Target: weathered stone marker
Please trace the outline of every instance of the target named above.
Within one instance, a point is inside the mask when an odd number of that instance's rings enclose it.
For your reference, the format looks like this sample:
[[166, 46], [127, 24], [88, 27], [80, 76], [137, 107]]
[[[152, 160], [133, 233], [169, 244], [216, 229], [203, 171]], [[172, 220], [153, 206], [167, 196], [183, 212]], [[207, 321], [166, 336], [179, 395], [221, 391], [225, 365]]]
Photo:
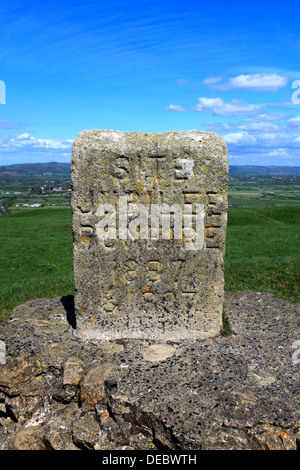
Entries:
[[224, 283], [223, 269], [227, 215], [228, 156], [226, 147], [222, 139], [213, 133], [194, 131], [169, 132], [160, 134], [144, 133], [129, 133], [106, 130], [91, 130], [79, 133], [73, 147], [72, 162], [72, 201], [73, 221], [75, 305], [77, 329], [83, 337], [101, 339], [138, 338], [158, 340], [176, 340], [204, 338], [220, 333], [222, 318]]

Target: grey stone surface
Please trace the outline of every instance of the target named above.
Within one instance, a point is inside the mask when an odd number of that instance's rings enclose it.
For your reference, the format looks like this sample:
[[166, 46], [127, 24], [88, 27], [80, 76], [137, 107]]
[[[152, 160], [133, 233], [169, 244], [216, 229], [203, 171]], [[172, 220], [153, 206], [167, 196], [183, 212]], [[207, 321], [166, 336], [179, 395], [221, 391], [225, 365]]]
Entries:
[[[80, 133], [74, 143], [72, 157], [72, 200], [74, 247], [74, 274], [76, 319], [78, 332], [87, 338], [108, 339], [128, 338], [164, 340], [198, 339], [218, 334], [221, 328], [224, 286], [223, 269], [227, 212], [228, 159], [226, 146], [222, 139], [214, 133], [194, 131], [169, 132], [160, 134], [118, 132], [106, 130], [91, 130]], [[172, 205], [180, 222], [171, 216], [174, 226], [162, 223], [162, 217], [157, 232], [150, 229], [155, 204], [160, 206], [166, 218]], [[109, 214], [104, 214], [104, 204], [111, 204], [105, 207]], [[105, 221], [111, 225], [104, 230]], [[147, 214], [137, 204], [142, 204]], [[189, 232], [188, 223], [192, 224]]]
[[61, 449], [163, 449], [296, 450], [300, 443], [300, 366], [295, 357], [295, 345], [300, 337], [299, 313], [300, 305], [259, 292], [247, 292], [238, 294], [225, 293], [225, 307], [234, 335], [165, 343], [142, 340], [91, 341], [78, 338], [68, 320], [72, 322], [72, 298], [42, 299], [31, 301], [15, 309], [11, 320], [0, 328], [0, 339], [7, 343], [7, 365], [0, 365], [0, 449]]

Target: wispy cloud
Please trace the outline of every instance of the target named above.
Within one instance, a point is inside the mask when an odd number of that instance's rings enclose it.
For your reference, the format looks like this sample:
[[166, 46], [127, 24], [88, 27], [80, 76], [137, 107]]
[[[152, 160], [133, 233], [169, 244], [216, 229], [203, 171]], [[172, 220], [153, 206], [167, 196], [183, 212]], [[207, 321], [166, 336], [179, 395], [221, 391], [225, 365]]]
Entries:
[[256, 143], [256, 138], [245, 131], [240, 132], [227, 134], [223, 137], [226, 143], [228, 144], [247, 145]]
[[221, 80], [222, 82], [223, 77], [222, 76], [219, 76], [215, 77], [209, 77], [205, 79], [204, 79], [202, 83], [207, 86], [211, 88], [214, 88]]
[[258, 163], [262, 161], [266, 164], [286, 164], [287, 160], [290, 165], [300, 165], [300, 119], [296, 118], [290, 118], [290, 115], [274, 114], [270, 114], [266, 120], [266, 114], [258, 114], [257, 116], [249, 117], [238, 121], [224, 122], [218, 122], [210, 121], [204, 124], [208, 130], [219, 133], [227, 144], [230, 158], [237, 160]]
[[240, 132], [225, 134], [223, 137], [227, 145], [230, 158], [240, 157], [242, 156], [249, 161], [256, 162], [265, 162], [262, 164], [286, 164], [287, 160], [290, 165], [300, 166], [300, 138], [285, 132], [253, 133], [249, 131]]
[[226, 117], [249, 115], [259, 113], [263, 110], [259, 105], [248, 104], [239, 100], [234, 100], [230, 102], [225, 103], [223, 99], [219, 98], [208, 98], [200, 97], [199, 100], [199, 104], [196, 105], [195, 110], [197, 113], [210, 112], [215, 116]]
[[[36, 149], [51, 149], [60, 150], [71, 149], [73, 140], [58, 140], [46, 139], [38, 138], [31, 136], [27, 133], [23, 133], [15, 137], [9, 139], [4, 143], [2, 145], [2, 150], [8, 149], [8, 150], [24, 148]], [[1, 147], [1, 141], [0, 143], [0, 149]]]
[[293, 127], [298, 127], [300, 130], [300, 117], [294, 117], [296, 118], [292, 118], [288, 120], [288, 124]]
[[283, 119], [283, 116], [279, 117], [281, 115], [270, 115], [268, 120], [265, 114], [259, 114], [252, 117], [237, 121], [224, 122], [210, 121], [203, 124], [208, 130], [215, 132], [222, 133], [230, 131], [249, 131], [257, 133], [262, 132], [279, 131], [283, 129], [286, 124], [276, 122], [280, 119]]
[[274, 73], [270, 74], [263, 74], [240, 75], [229, 80], [229, 82], [232, 88], [249, 90], [252, 91], [271, 91], [275, 92], [287, 85], [288, 81], [287, 77], [280, 76]]
[[24, 124], [20, 122], [12, 121], [5, 119], [0, 119], [0, 130], [4, 130], [15, 129], [24, 127]]
[[286, 87], [289, 80], [287, 76], [281, 76], [275, 73], [257, 73], [255, 74], [242, 74], [235, 77], [230, 78], [225, 82], [221, 83], [222, 81], [222, 77], [210, 77], [203, 80], [203, 84], [207, 86], [212, 89], [221, 90], [227, 90], [234, 89], [252, 91], [267, 91], [276, 92], [280, 89]]
[[188, 111], [188, 108], [184, 107], [186, 106], [178, 105], [170, 104], [166, 109], [167, 111], [180, 112], [180, 113]]
[[0, 165], [13, 163], [17, 155], [19, 160], [25, 163], [30, 162], [66, 161], [70, 160], [73, 141], [69, 139], [63, 140], [58, 140], [43, 138], [37, 138], [27, 133], [23, 133], [19, 134], [15, 132], [0, 133]]

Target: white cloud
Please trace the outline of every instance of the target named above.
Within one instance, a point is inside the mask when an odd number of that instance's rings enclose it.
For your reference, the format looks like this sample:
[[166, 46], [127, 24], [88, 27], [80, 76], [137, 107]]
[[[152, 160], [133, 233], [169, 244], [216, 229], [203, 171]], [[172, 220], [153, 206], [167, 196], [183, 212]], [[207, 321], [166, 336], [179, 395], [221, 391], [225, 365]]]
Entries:
[[174, 105], [173, 104], [169, 105], [166, 109], [168, 110], [166, 111], [182, 112], [185, 112], [189, 109], [185, 107], [180, 105]]
[[196, 104], [195, 111], [199, 113], [206, 112], [212, 112], [212, 114], [217, 116], [224, 117], [236, 116], [256, 114], [256, 113], [261, 112], [261, 106], [257, 105], [248, 104], [242, 101], [238, 100], [234, 100], [226, 104], [221, 98], [205, 98], [201, 97], [203, 98], [199, 98], [199, 104]]
[[292, 125], [290, 126], [296, 127], [300, 126], [300, 117], [295, 117], [297, 118], [292, 118], [288, 120], [288, 123]]
[[[230, 161], [234, 161], [247, 162], [247, 164], [276, 165], [291, 165], [300, 166], [300, 142], [299, 127], [292, 126], [290, 120], [290, 116], [286, 114], [285, 119], [281, 116], [282, 122], [276, 124], [266, 119], [261, 119], [263, 115], [259, 115], [238, 121], [222, 122], [215, 122], [211, 121], [203, 125], [210, 131], [216, 132], [222, 136], [227, 145]], [[300, 119], [292, 118], [299, 125]]]
[[1, 124], [4, 122], [0, 120], [0, 164], [1, 165], [11, 164], [17, 162], [30, 163], [37, 162], [62, 161], [60, 162], [70, 161], [73, 142], [71, 139], [60, 139], [38, 138], [25, 131], [19, 129], [24, 127], [22, 123], [5, 121], [3, 127]]
[[227, 82], [223, 83], [220, 83], [221, 80], [220, 77], [213, 77], [205, 79], [203, 83], [213, 89], [223, 90], [236, 89], [252, 91], [268, 91], [275, 92], [282, 88], [286, 86], [288, 82], [288, 78], [284, 76], [281, 76], [275, 73], [258, 73], [256, 74], [242, 74], [235, 77], [229, 78]]
[[23, 140], [28, 139], [30, 138], [30, 134], [26, 133], [25, 133], [18, 135], [16, 138], [19, 140]]
[[[227, 124], [219, 123], [215, 123], [219, 129], [225, 131], [232, 130], [236, 131], [237, 130], [243, 130], [248, 132], [250, 131], [253, 133], [263, 133], [272, 131], [272, 132], [280, 130], [280, 126], [271, 122], [262, 120], [262, 121], [254, 119], [249, 118], [238, 122], [231, 122]], [[213, 123], [208, 123], [208, 127], [214, 128]]]
[[251, 122], [249, 119], [248, 122], [246, 122], [244, 126], [240, 127], [243, 128], [249, 131], [249, 130], [259, 132], [273, 131], [277, 131], [280, 129], [280, 125], [276, 125], [271, 122], [263, 121], [255, 121]]
[[284, 149], [280, 148], [279, 149], [269, 152], [268, 155], [274, 157], [280, 157], [285, 159], [289, 159], [292, 158], [288, 152]]
[[274, 73], [265, 73], [261, 74], [241, 75], [230, 79], [229, 82], [233, 88], [250, 90], [251, 91], [277, 91], [287, 85], [288, 81], [287, 77], [280, 76]]
[[258, 134], [275, 133], [287, 134], [295, 131], [295, 128], [299, 126], [300, 122], [299, 118], [290, 119], [290, 114], [271, 113], [269, 114], [256, 114], [249, 117], [241, 118], [241, 120], [237, 121], [232, 120], [228, 122], [209, 121], [203, 124], [208, 130], [214, 132], [222, 134], [223, 133], [245, 131], [255, 135]]
[[261, 114], [256, 117], [256, 119], [263, 121], [269, 121], [280, 120], [286, 118], [286, 115], [282, 113], [272, 113], [268, 114]]
[[[27, 133], [23, 133], [15, 137], [10, 138], [5, 144], [7, 149], [11, 150], [19, 148], [27, 148], [52, 149], [68, 149], [72, 147], [73, 140], [61, 140], [43, 139], [34, 137]], [[1, 149], [1, 142], [0, 147]]]
[[63, 140], [57, 140], [41, 138], [37, 138], [26, 132], [19, 134], [15, 132], [9, 132], [7, 133], [0, 133], [0, 165], [11, 164], [17, 161], [26, 163], [35, 162], [64, 161], [70, 161], [72, 147], [73, 141], [69, 139]]
[[246, 132], [246, 131], [227, 134], [223, 137], [228, 147], [229, 156], [242, 155], [249, 158], [251, 156], [255, 157], [257, 162], [262, 161], [262, 164], [283, 164], [284, 161], [289, 160], [289, 163], [299, 167], [300, 161], [300, 137], [298, 137], [289, 132], [286, 127], [283, 132], [267, 133], [256, 133]]
[[224, 141], [228, 144], [248, 145], [251, 144], [256, 143], [256, 138], [253, 136], [249, 135], [247, 131], [241, 131], [243, 132], [235, 133], [231, 133], [224, 136], [223, 137]]

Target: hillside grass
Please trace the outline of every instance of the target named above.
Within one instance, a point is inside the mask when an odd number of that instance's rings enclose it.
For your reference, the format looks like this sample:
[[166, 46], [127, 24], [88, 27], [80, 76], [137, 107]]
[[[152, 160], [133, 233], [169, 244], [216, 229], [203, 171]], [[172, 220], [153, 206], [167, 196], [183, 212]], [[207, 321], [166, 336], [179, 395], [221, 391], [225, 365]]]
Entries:
[[[68, 295], [73, 293], [72, 252], [71, 209], [67, 207], [49, 207], [18, 212], [7, 215], [0, 215], [0, 324], [9, 317], [9, 312], [16, 306], [30, 299]], [[225, 290], [232, 291], [254, 290], [272, 292], [277, 296], [300, 303], [300, 206], [284, 207], [279, 206], [264, 208], [229, 208], [228, 219], [225, 266]]]
[[72, 251], [71, 208], [43, 208], [0, 216], [0, 241], [1, 245], [0, 262], [0, 323], [6, 319], [9, 311], [17, 305], [30, 299], [73, 294]]
[[271, 292], [277, 296], [300, 303], [300, 207], [279, 207], [257, 208], [229, 209], [226, 245], [225, 268], [225, 290], [234, 291], [253, 290]]

